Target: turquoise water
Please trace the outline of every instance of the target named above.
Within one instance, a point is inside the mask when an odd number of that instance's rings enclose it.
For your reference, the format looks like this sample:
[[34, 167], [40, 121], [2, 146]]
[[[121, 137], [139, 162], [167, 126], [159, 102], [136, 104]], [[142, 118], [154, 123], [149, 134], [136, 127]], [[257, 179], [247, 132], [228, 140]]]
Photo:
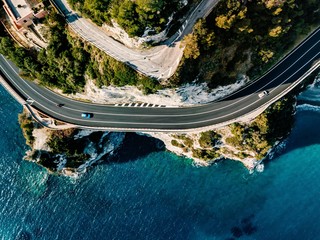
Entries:
[[[112, 163], [100, 165], [92, 169], [76, 181], [67, 178], [48, 175], [45, 170], [35, 164], [21, 160], [27, 149], [17, 121], [17, 114], [23, 109], [0, 87], [0, 142], [0, 211], [0, 239], [161, 239], [318, 239], [320, 231], [319, 225], [320, 169], [320, 115], [318, 107], [306, 105], [311, 98], [314, 102], [320, 91], [316, 86], [305, 92], [301, 99], [307, 101], [297, 110], [295, 126], [284, 148], [270, 161], [266, 163], [264, 172], [250, 174], [240, 163], [233, 161], [223, 161], [208, 167], [194, 167], [190, 161], [167, 152], [152, 152], [141, 157], [134, 157], [122, 163]], [[143, 146], [149, 138], [140, 138], [139, 146]], [[140, 156], [136, 153], [128, 152], [128, 156]]]

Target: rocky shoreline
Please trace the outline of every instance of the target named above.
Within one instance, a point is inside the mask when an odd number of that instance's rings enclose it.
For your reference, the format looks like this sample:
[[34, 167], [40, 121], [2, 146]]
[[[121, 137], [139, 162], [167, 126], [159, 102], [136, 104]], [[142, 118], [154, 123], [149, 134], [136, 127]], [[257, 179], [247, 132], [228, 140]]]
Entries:
[[[256, 169], [261, 170], [261, 164], [263, 160], [269, 157], [273, 150], [290, 132], [293, 122], [293, 116], [295, 112], [296, 100], [294, 96], [303, 90], [303, 86], [300, 90], [296, 90], [289, 96], [273, 104], [265, 111], [254, 119], [247, 118], [245, 122], [233, 124], [215, 129], [205, 129], [206, 132], [198, 132], [182, 134], [174, 133], [142, 133], [163, 142], [167, 150], [181, 156], [193, 159], [195, 164], [199, 166], [207, 166], [222, 159], [230, 159], [242, 162], [249, 171]], [[29, 115], [28, 122], [19, 117], [20, 124], [27, 142], [31, 149], [27, 154], [26, 159], [37, 163], [47, 168], [49, 172], [69, 176], [76, 177], [92, 166], [110, 159], [122, 151], [127, 151], [121, 148], [122, 144], [126, 137], [127, 133], [97, 132], [86, 130], [74, 129], [60, 130], [62, 131], [45, 129], [33, 122]], [[192, 89], [199, 88], [199, 92], [204, 93], [208, 98], [208, 94], [204, 87], [196, 85], [186, 87]], [[65, 149], [58, 148], [53, 151], [51, 146], [55, 146], [52, 142], [52, 135], [56, 136], [57, 146], [62, 145]], [[206, 98], [203, 96], [199, 97], [194, 96], [193, 100], [193, 104], [200, 103]], [[227, 93], [240, 87], [233, 85], [222, 88]], [[82, 146], [70, 153], [68, 158], [65, 156], [71, 145], [72, 149], [74, 145]], [[305, 86], [313, 81], [316, 76], [312, 75], [306, 80]], [[158, 102], [161, 98], [154, 94], [150, 101]], [[186, 102], [189, 106], [191, 102], [188, 99], [180, 100], [180, 104]], [[217, 91], [213, 91], [212, 97], [221, 96]], [[214, 133], [210, 139], [206, 139], [203, 135], [207, 135], [212, 133]], [[104, 148], [106, 153], [98, 156], [98, 151], [102, 152]], [[92, 135], [98, 136], [92, 142]], [[84, 95], [88, 94], [87, 99], [92, 95], [87, 92]], [[243, 78], [239, 85], [244, 84]], [[139, 97], [131, 99], [137, 101]], [[201, 136], [204, 143], [200, 143]], [[168, 102], [169, 106], [175, 104]], [[123, 98], [117, 99], [121, 102]], [[96, 92], [94, 88], [91, 92]], [[208, 100], [213, 100], [209, 96]], [[117, 91], [122, 92], [120, 88]], [[75, 165], [70, 164], [72, 161]], [[87, 150], [91, 147], [91, 151]], [[98, 102], [103, 103], [106, 101]]]
[[101, 132], [95, 131], [74, 129], [60, 130], [50, 130], [42, 127], [38, 127], [33, 130], [34, 143], [31, 145], [31, 149], [26, 153], [25, 160], [32, 161], [46, 168], [51, 173], [73, 177], [77, 177], [87, 171], [87, 169], [103, 161], [107, 158], [112, 158], [117, 152], [122, 143], [126, 133]]
[[[193, 159], [196, 166], [208, 166], [218, 161], [226, 159], [240, 161], [250, 171], [263, 171], [263, 160], [272, 159], [274, 154], [283, 147], [286, 137], [291, 132], [297, 103], [296, 96], [308, 86], [318, 82], [319, 76], [312, 74], [301, 88], [296, 90], [285, 98], [275, 103], [254, 119], [247, 118], [246, 122], [237, 123], [215, 129], [206, 129], [206, 132], [188, 133], [183, 134], [173, 133], [137, 133], [103, 132], [88, 130], [73, 129], [59, 130], [51, 130], [40, 126], [30, 117], [26, 111], [19, 116], [19, 121], [27, 143], [31, 148], [26, 154], [25, 159], [36, 163], [44, 167], [51, 173], [76, 178], [98, 163], [132, 161], [132, 156], [126, 156], [127, 152], [139, 154], [143, 154], [165, 149], [177, 155]], [[130, 138], [131, 143], [126, 145]], [[144, 144], [138, 144], [141, 140]], [[57, 144], [52, 144], [55, 140]]]
[[[62, 175], [75, 178], [84, 173], [93, 166], [103, 162], [114, 162], [123, 161], [119, 155], [128, 151], [128, 147], [122, 147], [128, 136], [132, 139], [132, 145], [141, 152], [145, 151], [144, 147], [140, 144], [137, 138], [147, 138], [143, 135], [148, 135], [148, 140], [143, 142], [161, 141], [167, 150], [184, 157], [193, 159], [196, 166], [207, 166], [221, 159], [230, 159], [242, 162], [249, 171], [263, 170], [262, 161], [267, 158], [274, 148], [290, 131], [293, 120], [293, 116], [295, 109], [295, 98], [287, 99], [280, 101], [271, 106], [263, 113], [254, 119], [245, 122], [233, 124], [216, 129], [209, 130], [205, 132], [180, 134], [174, 133], [143, 133], [133, 134], [118, 132], [106, 132], [87, 130], [74, 129], [58, 130], [50, 130], [33, 123], [33, 128], [25, 134], [26, 139], [34, 139], [27, 144], [32, 148], [27, 153], [25, 159], [36, 163], [44, 167], [51, 173]], [[151, 151], [155, 151], [164, 148], [157, 143], [147, 148]], [[282, 125], [281, 120], [289, 127], [279, 134], [277, 126]], [[278, 133], [273, 136], [269, 135], [274, 129]], [[277, 115], [277, 121], [271, 120]], [[20, 119], [21, 127], [23, 122], [21, 116]], [[24, 113], [25, 118], [28, 115]]]

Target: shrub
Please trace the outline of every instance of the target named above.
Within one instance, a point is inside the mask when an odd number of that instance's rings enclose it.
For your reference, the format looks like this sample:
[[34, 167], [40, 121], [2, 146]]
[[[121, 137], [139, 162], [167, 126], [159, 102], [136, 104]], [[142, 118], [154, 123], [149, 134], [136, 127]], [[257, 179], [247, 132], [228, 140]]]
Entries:
[[200, 134], [199, 143], [202, 148], [208, 148], [213, 147], [216, 143], [217, 140], [221, 139], [221, 136], [213, 131], [206, 131], [208, 132], [203, 132]]
[[201, 159], [206, 161], [215, 159], [219, 157], [221, 155], [215, 151], [215, 149], [208, 150], [200, 149], [192, 149], [192, 156], [196, 158]]
[[22, 130], [24, 136], [26, 140], [26, 144], [32, 147], [35, 139], [34, 138], [33, 134], [34, 126], [32, 117], [25, 112], [24, 112], [20, 114], [19, 115], [19, 120], [20, 126]]
[[185, 147], [183, 144], [178, 142], [177, 140], [173, 139], [171, 142], [172, 145], [176, 147], [178, 147], [184, 149]]

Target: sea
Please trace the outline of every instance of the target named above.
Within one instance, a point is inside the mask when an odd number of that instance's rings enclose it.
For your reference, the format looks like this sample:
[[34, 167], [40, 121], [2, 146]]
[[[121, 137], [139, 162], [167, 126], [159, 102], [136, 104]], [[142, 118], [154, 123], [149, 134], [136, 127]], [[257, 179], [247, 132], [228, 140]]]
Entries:
[[18, 115], [23, 109], [0, 85], [0, 230], [0, 239], [9, 240], [31, 240], [35, 239], [54, 240], [133, 239], [181, 239], [185, 240], [286, 239], [309, 240], [320, 239], [320, 84], [314, 83], [300, 95], [293, 130], [286, 140], [278, 147], [270, 160], [264, 162], [264, 171], [251, 173], [239, 162], [230, 160], [221, 161], [208, 167], [195, 166], [192, 160], [177, 156], [167, 151], [141, 151], [151, 140], [147, 137], [137, 137], [140, 141], [131, 141], [132, 146], [127, 148], [125, 161], [103, 163], [92, 168], [77, 179], [47, 174], [46, 170], [34, 163], [23, 160], [27, 147], [18, 123]]

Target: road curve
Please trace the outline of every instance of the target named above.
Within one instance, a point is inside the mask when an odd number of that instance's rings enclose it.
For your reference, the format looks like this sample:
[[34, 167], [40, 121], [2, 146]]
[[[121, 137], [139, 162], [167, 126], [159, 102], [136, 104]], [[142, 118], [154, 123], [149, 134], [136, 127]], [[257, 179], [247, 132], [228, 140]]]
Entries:
[[[20, 78], [18, 74], [18, 70], [15, 66], [2, 56], [0, 56], [0, 70], [5, 78], [25, 100], [29, 98], [34, 100], [32, 106], [44, 113], [56, 119], [69, 123], [84, 127], [129, 131], [188, 131], [218, 124], [229, 122], [265, 107], [278, 99], [289, 91], [299, 83], [306, 73], [318, 69], [320, 56], [320, 28], [319, 28], [262, 77], [239, 91], [222, 100], [211, 103], [193, 107], [173, 108], [127, 107], [120, 107], [86, 103], [73, 100], [66, 98], [38, 85]], [[80, 116], [84, 112], [89, 112], [95, 116], [91, 119], [85, 119]], [[265, 90], [269, 91], [269, 95], [259, 98], [258, 94]], [[57, 107], [56, 103], [63, 103], [64, 107]], [[318, 65], [314, 65], [316, 61]]]
[[220, 0], [202, 0], [198, 6], [192, 11], [176, 34], [175, 34], [161, 45], [144, 50], [132, 49], [127, 47], [109, 36], [98, 27], [86, 19], [82, 18], [75, 12], [71, 8], [67, 2], [67, 0], [50, 0], [65, 17], [70, 27], [83, 39], [87, 41], [114, 58], [125, 63], [129, 66], [145, 75], [159, 79], [166, 79], [172, 76], [176, 70], [183, 55], [183, 48], [180, 47], [180, 42], [183, 37], [184, 36], [192, 31], [192, 28], [198, 19], [207, 16], [219, 1]]

